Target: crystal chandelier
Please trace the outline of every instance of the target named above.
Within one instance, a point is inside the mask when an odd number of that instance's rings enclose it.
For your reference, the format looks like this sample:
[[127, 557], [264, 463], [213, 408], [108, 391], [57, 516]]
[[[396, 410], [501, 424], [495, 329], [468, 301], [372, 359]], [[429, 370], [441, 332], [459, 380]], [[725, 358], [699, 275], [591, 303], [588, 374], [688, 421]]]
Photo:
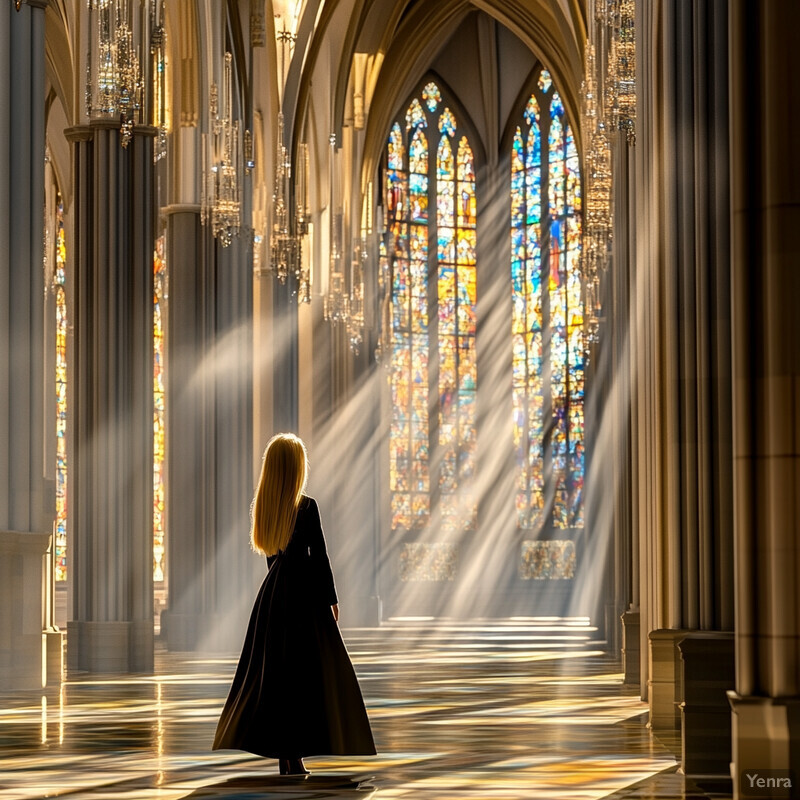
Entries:
[[323, 300], [323, 310], [324, 318], [332, 323], [345, 322], [348, 314], [345, 277], [342, 267], [342, 229], [343, 217], [341, 209], [338, 209], [337, 184], [336, 134], [331, 132], [329, 139], [329, 237], [330, 245], [328, 290]]
[[376, 362], [382, 365], [387, 372], [391, 369], [391, 360], [389, 356], [391, 351], [392, 315], [392, 296], [389, 290], [391, 283], [391, 272], [387, 250], [387, 244], [386, 239], [392, 235], [387, 233], [379, 243], [378, 295], [382, 299], [380, 306], [380, 324], [379, 339], [376, 346], [375, 355]]
[[[625, 133], [627, 144], [635, 144], [635, 31], [634, 26], [635, 0], [597, 0], [595, 8], [595, 35], [587, 40], [585, 49], [584, 78], [581, 88], [582, 103], [581, 124], [585, 146], [584, 173], [584, 217], [582, 251], [582, 269], [585, 289], [587, 346], [596, 343], [601, 315], [600, 282], [608, 264], [613, 231], [612, 198], [613, 179], [612, 168], [612, 132], [617, 131]], [[598, 52], [592, 39], [607, 47]]]
[[608, 78], [607, 82], [609, 122], [609, 127], [625, 133], [628, 143], [633, 145], [635, 141], [636, 97], [635, 5], [634, 0], [620, 0], [612, 7], [610, 15], [611, 39], [608, 57]]
[[612, 225], [611, 202], [612, 193], [611, 152], [604, 124], [600, 122], [592, 137], [591, 145], [586, 157], [586, 185], [583, 248], [583, 269], [586, 298], [586, 320], [588, 343], [594, 343], [597, 339], [601, 311], [600, 292], [600, 277], [605, 271], [608, 261], [612, 236]]
[[611, 195], [612, 183], [610, 145], [599, 104], [595, 48], [591, 42], [587, 42], [585, 52], [585, 75], [582, 87], [582, 127], [587, 145], [585, 158], [584, 181], [585, 187], [583, 240], [582, 247], [582, 268], [585, 288], [587, 344], [595, 343], [598, 333], [600, 310], [600, 276], [606, 267], [612, 235]]
[[85, 99], [87, 117], [92, 118], [119, 118], [121, 127], [120, 140], [123, 147], [127, 147], [133, 134], [134, 126], [143, 122], [144, 91], [139, 52], [140, 44], [149, 39], [148, 32], [156, 13], [154, 0], [140, 6], [138, 19], [133, 16], [131, 0], [88, 0], [89, 38]]
[[[302, 265], [302, 237], [308, 232], [308, 219], [306, 189], [308, 158], [307, 144], [300, 144], [298, 148], [298, 182], [295, 188], [296, 204], [294, 211], [294, 230], [292, 230], [292, 167], [290, 153], [284, 142], [283, 93], [279, 112], [272, 214], [272, 230], [270, 240], [271, 268], [281, 283], [285, 283], [291, 274], [298, 282], [298, 303], [311, 303], [311, 284], [309, 268]], [[284, 27], [276, 36], [281, 47], [281, 81], [282, 93], [285, 88], [285, 73], [286, 47], [291, 47], [296, 39], [295, 35]]]
[[[348, 338], [351, 349], [354, 354], [358, 355], [365, 336], [365, 293], [364, 276], [367, 270], [368, 262], [368, 237], [373, 231], [373, 185], [371, 181], [367, 187], [367, 192], [362, 201], [361, 226], [359, 243], [356, 248], [351, 271], [351, 287], [349, 303]], [[382, 273], [384, 263], [383, 259], [379, 259], [379, 269]], [[380, 273], [379, 281], [383, 280], [385, 276]]]
[[289, 274], [295, 272], [299, 254], [299, 243], [291, 233], [289, 227], [289, 189], [291, 174], [291, 164], [287, 149], [283, 142], [284, 114], [280, 111], [278, 117], [278, 136], [275, 172], [275, 189], [273, 193], [273, 223], [271, 241], [271, 260], [272, 268], [281, 283], [285, 283]]
[[295, 271], [298, 282], [298, 301], [302, 303], [311, 303], [311, 277], [309, 265], [303, 261], [302, 254], [301, 239], [309, 232], [309, 217], [307, 193], [308, 187], [308, 172], [309, 166], [308, 147], [307, 143], [300, 143], [298, 153], [298, 179], [296, 187], [297, 201], [295, 215], [295, 230], [297, 241], [297, 259]]
[[153, 75], [153, 123], [157, 129], [157, 133], [153, 160], [157, 162], [167, 155], [167, 85], [166, 76], [166, 31], [164, 27], [164, 0], [158, 0], [153, 5], [152, 10], [153, 14], [151, 28], [152, 32], [150, 47]]
[[226, 51], [224, 59], [224, 69], [221, 117], [219, 107], [219, 96], [216, 83], [212, 83], [210, 93], [210, 132], [202, 135], [202, 153], [203, 173], [201, 193], [201, 222], [205, 225], [210, 225], [213, 235], [224, 248], [230, 245], [234, 236], [239, 234], [241, 223], [241, 195], [243, 182], [239, 120], [234, 120], [232, 109], [233, 99], [232, 54]]
[[349, 345], [354, 354], [358, 355], [363, 342], [365, 321], [364, 316], [364, 276], [367, 254], [366, 238], [362, 237], [360, 244], [356, 247], [351, 270], [351, 292], [348, 304], [347, 331]]

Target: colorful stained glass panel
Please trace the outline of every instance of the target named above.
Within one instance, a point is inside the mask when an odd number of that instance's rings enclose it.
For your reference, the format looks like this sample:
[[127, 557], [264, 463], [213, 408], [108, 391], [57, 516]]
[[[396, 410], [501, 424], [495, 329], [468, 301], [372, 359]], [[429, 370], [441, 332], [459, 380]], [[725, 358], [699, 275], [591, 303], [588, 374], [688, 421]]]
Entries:
[[[390, 382], [393, 407], [390, 454], [390, 484], [393, 492], [392, 527], [411, 529], [427, 527], [430, 519], [430, 447], [434, 445], [438, 474], [433, 479], [440, 492], [440, 514], [442, 527], [453, 530], [474, 527], [475, 509], [467, 483], [474, 470], [476, 363], [475, 355], [476, 257], [476, 199], [474, 158], [467, 137], [459, 133], [456, 117], [442, 102], [441, 91], [430, 81], [407, 108], [405, 136], [398, 122], [393, 125], [387, 145], [386, 197], [388, 241], [394, 241], [394, 258], [389, 259], [391, 269], [393, 350]], [[436, 321], [437, 426], [429, 427], [429, 380], [428, 279], [429, 270], [435, 278], [435, 308], [430, 309]], [[425, 132], [440, 131], [436, 148]], [[405, 171], [409, 175], [406, 193], [402, 189]], [[431, 430], [439, 432], [431, 442]]]
[[[577, 147], [559, 95], [552, 87], [552, 79], [546, 70], [541, 70], [537, 90], [530, 96], [522, 115], [524, 122], [516, 129], [511, 149], [511, 179], [512, 397], [515, 448], [517, 452], [517, 511], [519, 528], [533, 530], [583, 527], [583, 395], [584, 391], [583, 320], [580, 266], [580, 229], [581, 187]], [[551, 558], [536, 542], [528, 554], [528, 561]]]
[[56, 310], [56, 485], [55, 580], [61, 581], [67, 580], [67, 492], [68, 470], [66, 441], [67, 423], [67, 334], [68, 328], [66, 282], [66, 241], [63, 204], [59, 198], [56, 211], [55, 258]]
[[165, 578], [165, 530], [165, 411], [164, 362], [165, 352], [164, 329], [166, 265], [165, 260], [165, 236], [161, 235], [156, 241], [154, 256], [154, 329], [153, 333], [154, 365], [153, 385], [154, 407], [154, 442], [153, 495], [154, 499], [153, 516], [153, 581], [162, 582]]

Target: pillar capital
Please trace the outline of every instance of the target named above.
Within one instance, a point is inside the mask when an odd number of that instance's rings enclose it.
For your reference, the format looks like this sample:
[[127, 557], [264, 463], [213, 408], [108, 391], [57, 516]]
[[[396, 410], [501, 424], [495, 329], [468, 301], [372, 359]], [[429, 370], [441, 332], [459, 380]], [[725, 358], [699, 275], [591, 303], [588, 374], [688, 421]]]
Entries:
[[176, 214], [183, 213], [190, 213], [200, 214], [201, 210], [201, 206], [199, 204], [187, 203], [176, 203], [160, 208], [160, 214], [166, 217]]
[[[121, 126], [118, 120], [107, 118], [95, 118], [86, 123], [69, 127], [64, 130], [64, 134], [68, 141], [72, 142], [81, 141], [87, 141], [93, 139], [97, 131], [102, 130], [119, 130]], [[158, 132], [158, 128], [148, 125], [136, 125], [133, 129], [134, 136], [139, 136], [151, 138], [155, 138]]]

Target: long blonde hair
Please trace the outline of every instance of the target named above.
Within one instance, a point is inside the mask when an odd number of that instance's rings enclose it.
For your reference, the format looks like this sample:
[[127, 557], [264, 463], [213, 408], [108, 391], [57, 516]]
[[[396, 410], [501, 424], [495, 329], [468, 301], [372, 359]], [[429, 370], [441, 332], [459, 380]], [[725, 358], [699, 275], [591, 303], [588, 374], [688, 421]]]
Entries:
[[259, 484], [251, 508], [251, 546], [257, 552], [271, 556], [285, 549], [293, 532], [299, 504], [307, 483], [307, 453], [305, 445], [301, 439], [293, 434], [277, 434], [269, 442], [265, 450]]

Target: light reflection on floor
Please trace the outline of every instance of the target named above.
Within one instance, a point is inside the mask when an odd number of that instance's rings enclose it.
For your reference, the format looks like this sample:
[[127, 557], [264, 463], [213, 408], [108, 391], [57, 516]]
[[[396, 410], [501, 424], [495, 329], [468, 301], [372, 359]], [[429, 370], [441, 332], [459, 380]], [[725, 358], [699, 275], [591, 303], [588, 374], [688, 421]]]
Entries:
[[602, 653], [585, 619], [519, 618], [493, 623], [444, 623], [427, 620], [394, 621], [378, 629], [350, 629], [344, 632], [360, 678], [380, 755], [370, 759], [318, 758], [306, 760], [313, 773], [306, 779], [277, 777], [276, 762], [237, 752], [210, 752], [209, 747], [236, 658], [157, 652], [155, 676], [73, 676], [59, 688], [34, 696], [0, 696], [0, 797], [7, 800], [53, 797], [146, 800], [276, 798], [287, 800], [351, 797], [500, 800], [592, 800], [596, 798], [707, 798], [675, 773], [675, 757], [646, 731], [642, 718], [647, 706], [622, 690], [618, 665]]

